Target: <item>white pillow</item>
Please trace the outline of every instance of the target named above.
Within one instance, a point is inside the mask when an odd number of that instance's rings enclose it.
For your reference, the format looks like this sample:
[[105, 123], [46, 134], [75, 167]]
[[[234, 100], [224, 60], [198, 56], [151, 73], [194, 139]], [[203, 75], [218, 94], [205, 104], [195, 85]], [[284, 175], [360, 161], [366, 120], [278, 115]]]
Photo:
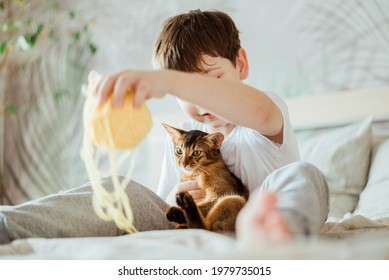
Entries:
[[353, 214], [358, 215], [363, 215], [371, 219], [378, 219], [389, 218], [389, 139], [375, 143], [373, 147], [371, 163], [367, 184], [364, 190], [360, 195], [360, 198], [356, 209]]
[[330, 207], [329, 218], [341, 218], [347, 213], [353, 212], [357, 204], [359, 196], [366, 184], [369, 165], [372, 137], [372, 120], [371, 117], [344, 127], [334, 129], [330, 131], [315, 136], [299, 143], [301, 156], [302, 160], [312, 163], [316, 166], [323, 172], [327, 179], [330, 193]]

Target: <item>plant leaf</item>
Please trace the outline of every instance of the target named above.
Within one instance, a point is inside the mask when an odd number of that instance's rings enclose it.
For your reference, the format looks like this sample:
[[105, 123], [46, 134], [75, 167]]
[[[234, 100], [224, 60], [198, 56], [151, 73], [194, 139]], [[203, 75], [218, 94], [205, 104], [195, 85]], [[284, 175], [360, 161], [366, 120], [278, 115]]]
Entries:
[[23, 36], [26, 42], [29, 46], [31, 48], [35, 46], [38, 36], [39, 36], [43, 29], [44, 26], [41, 22], [34, 33], [27, 33]]
[[1, 42], [0, 45], [0, 54], [2, 54], [6, 52], [8, 48], [8, 43], [6, 42]]
[[91, 43], [89, 43], [89, 49], [92, 55], [93, 55], [97, 52], [97, 48], [95, 44]]
[[68, 14], [68, 15], [70, 19], [74, 19], [76, 16], [76, 15], [75, 11], [70, 11]]
[[17, 112], [15, 107], [14, 104], [9, 103], [7, 106], [7, 108], [8, 112], [12, 115], [16, 115]]
[[8, 22], [3, 22], [2, 25], [2, 31], [5, 32], [8, 30], [9, 26]]

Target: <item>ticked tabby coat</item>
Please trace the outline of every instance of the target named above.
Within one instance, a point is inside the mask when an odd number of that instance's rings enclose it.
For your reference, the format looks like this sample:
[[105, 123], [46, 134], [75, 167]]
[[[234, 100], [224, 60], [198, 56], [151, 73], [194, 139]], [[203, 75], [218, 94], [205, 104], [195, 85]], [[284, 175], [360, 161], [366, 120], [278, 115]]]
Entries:
[[230, 232], [235, 230], [235, 223], [237, 215], [248, 199], [249, 191], [236, 176], [229, 171], [221, 155], [220, 150], [224, 137], [222, 133], [212, 133], [210, 134], [197, 130], [186, 131], [163, 124], [174, 142], [174, 151], [177, 163], [181, 171], [181, 181], [196, 180], [198, 184], [205, 192], [205, 199], [196, 204], [191, 195], [187, 192], [180, 192], [176, 194], [176, 201], [178, 206], [172, 206], [166, 211], [167, 220], [177, 223], [177, 228], [199, 228], [219, 232]]

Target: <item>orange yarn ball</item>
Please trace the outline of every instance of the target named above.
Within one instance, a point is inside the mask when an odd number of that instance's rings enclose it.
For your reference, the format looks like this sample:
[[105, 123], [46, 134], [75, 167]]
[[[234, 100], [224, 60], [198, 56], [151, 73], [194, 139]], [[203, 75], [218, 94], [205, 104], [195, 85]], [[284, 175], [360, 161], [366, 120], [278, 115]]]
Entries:
[[[120, 150], [133, 149], [146, 137], [152, 126], [152, 119], [150, 111], [144, 103], [139, 109], [134, 108], [133, 104], [134, 94], [131, 90], [125, 96], [123, 104], [121, 107], [115, 107], [114, 104], [112, 94], [107, 101], [99, 106], [97, 104], [97, 98], [94, 94], [89, 94], [85, 103], [84, 110], [84, 121], [86, 128], [85, 128], [90, 134], [94, 143], [100, 148]], [[97, 84], [95, 80], [93, 84]], [[91, 80], [88, 87], [90, 87]]]

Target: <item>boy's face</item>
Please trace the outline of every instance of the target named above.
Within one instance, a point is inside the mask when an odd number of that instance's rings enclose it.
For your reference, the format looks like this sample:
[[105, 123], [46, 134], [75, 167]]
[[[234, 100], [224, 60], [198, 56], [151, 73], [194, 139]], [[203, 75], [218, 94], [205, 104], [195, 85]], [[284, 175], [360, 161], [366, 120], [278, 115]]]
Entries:
[[[206, 55], [202, 57], [202, 61], [201, 66], [204, 71], [199, 74], [209, 77], [230, 80], [237, 81], [241, 81], [241, 74], [238, 66], [235, 67], [230, 60], [220, 57], [212, 57]], [[206, 125], [210, 126], [215, 129], [222, 128], [229, 124], [227, 121], [206, 111], [206, 110], [195, 105], [182, 100], [178, 98], [178, 102], [183, 111], [187, 114], [193, 119], [197, 121]]]

